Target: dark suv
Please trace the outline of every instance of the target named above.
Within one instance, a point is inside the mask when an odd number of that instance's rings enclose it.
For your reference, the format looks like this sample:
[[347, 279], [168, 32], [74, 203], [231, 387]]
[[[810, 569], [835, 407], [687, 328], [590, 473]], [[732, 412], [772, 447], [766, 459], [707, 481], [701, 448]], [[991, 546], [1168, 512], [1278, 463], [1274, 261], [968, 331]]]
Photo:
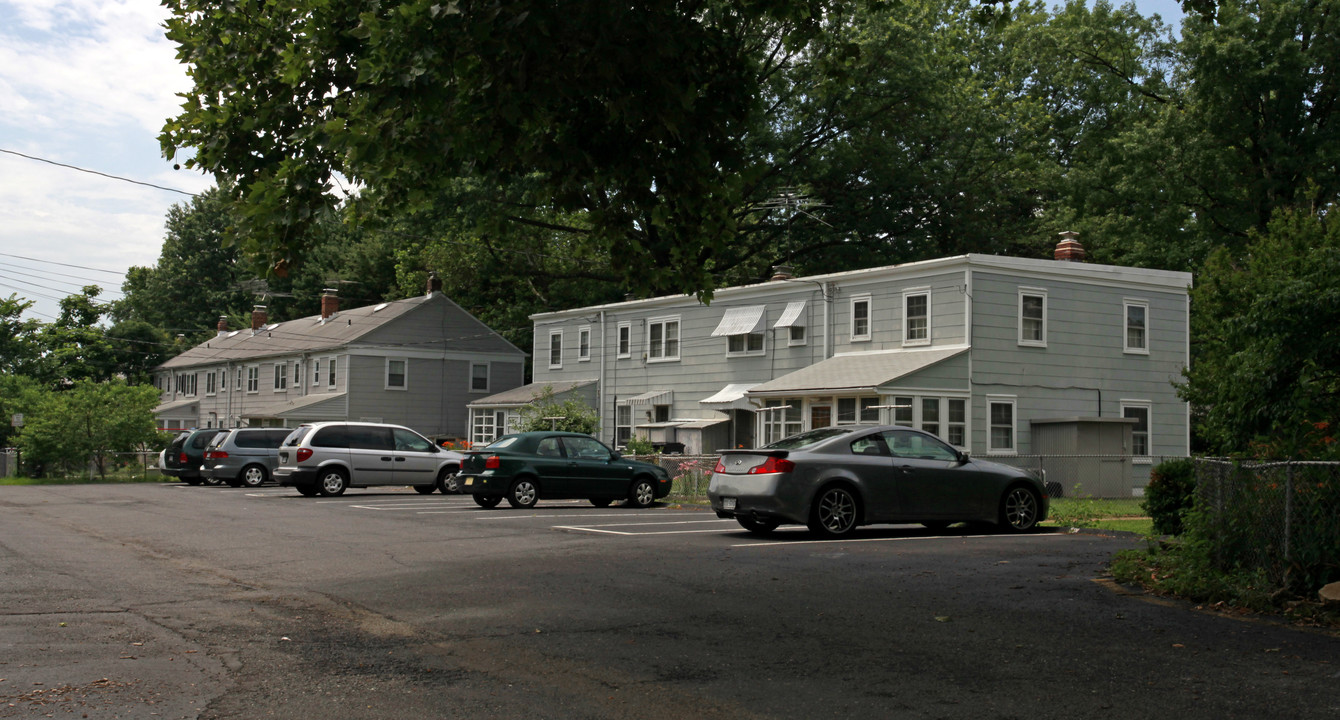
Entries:
[[221, 481], [204, 477], [201, 471], [205, 450], [216, 435], [224, 430], [217, 428], [188, 430], [178, 435], [164, 453], [164, 463], [160, 470], [164, 475], [181, 480], [191, 485], [199, 485], [203, 483], [217, 485]]

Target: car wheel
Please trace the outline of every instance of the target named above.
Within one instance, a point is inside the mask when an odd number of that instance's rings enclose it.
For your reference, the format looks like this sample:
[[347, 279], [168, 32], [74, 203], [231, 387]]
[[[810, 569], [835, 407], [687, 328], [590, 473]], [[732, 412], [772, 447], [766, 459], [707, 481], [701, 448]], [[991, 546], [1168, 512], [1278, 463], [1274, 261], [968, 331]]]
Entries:
[[757, 520], [753, 518], [745, 517], [736, 517], [737, 522], [746, 530], [751, 533], [757, 535], [770, 535], [780, 524], [779, 522], [770, 520]]
[[417, 485], [413, 486], [414, 490], [419, 494], [423, 495], [427, 495], [433, 493], [436, 489], [436, 485]]
[[208, 486], [219, 486], [224, 482], [220, 479], [211, 477], [202, 477], [201, 481]]
[[588, 500], [592, 505], [598, 508], [604, 508], [608, 507], [612, 504], [612, 500], [609, 498], [592, 498]]
[[309, 485], [299, 485], [294, 488], [302, 495], [306, 497], [313, 497], [319, 494], [320, 490], [317, 486]]
[[511, 485], [506, 495], [507, 502], [514, 508], [528, 509], [534, 506], [538, 499], [538, 490], [534, 481], [529, 478], [518, 478]]
[[443, 494], [456, 494], [460, 492], [460, 484], [457, 476], [458, 470], [454, 468], [445, 468], [439, 476], [437, 483], [437, 489]]
[[831, 486], [822, 490], [814, 501], [808, 526], [811, 531], [822, 536], [837, 537], [848, 534], [856, 527], [858, 516], [858, 506], [857, 501], [851, 490], [843, 486]]
[[258, 465], [249, 465], [243, 469], [240, 478], [242, 484], [251, 488], [259, 487], [268, 480], [268, 472], [265, 467]]
[[1026, 532], [1034, 529], [1039, 519], [1040, 503], [1038, 496], [1032, 489], [1024, 486], [1014, 486], [1007, 491], [1001, 502], [998, 527], [1009, 532]]
[[651, 480], [644, 478], [635, 479], [629, 493], [628, 504], [633, 507], [642, 508], [650, 507], [655, 502], [655, 487]]
[[346, 474], [342, 469], [336, 468], [331, 468], [321, 472], [318, 486], [321, 494], [328, 497], [338, 496], [343, 494], [348, 486], [348, 479]]
[[486, 509], [496, 507], [501, 501], [501, 496], [483, 495], [473, 495], [473, 498], [477, 505]]

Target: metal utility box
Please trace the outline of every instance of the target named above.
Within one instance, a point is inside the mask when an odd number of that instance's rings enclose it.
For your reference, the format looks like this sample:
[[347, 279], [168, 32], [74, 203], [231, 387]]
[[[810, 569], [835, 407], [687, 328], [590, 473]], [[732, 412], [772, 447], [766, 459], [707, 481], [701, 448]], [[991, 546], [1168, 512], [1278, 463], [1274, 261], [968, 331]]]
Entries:
[[1135, 482], [1130, 453], [1133, 428], [1137, 421], [1130, 418], [1108, 417], [1064, 417], [1031, 420], [1032, 449], [1046, 472], [1049, 487], [1060, 490], [1061, 496], [1130, 497], [1134, 494]]

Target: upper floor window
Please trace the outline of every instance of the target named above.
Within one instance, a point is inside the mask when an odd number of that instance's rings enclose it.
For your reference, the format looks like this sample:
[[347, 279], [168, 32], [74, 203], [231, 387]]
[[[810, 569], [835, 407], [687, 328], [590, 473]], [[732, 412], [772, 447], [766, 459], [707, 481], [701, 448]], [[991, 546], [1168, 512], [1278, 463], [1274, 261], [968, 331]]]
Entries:
[[337, 385], [337, 358], [330, 358], [328, 365], [328, 387], [334, 389]]
[[548, 364], [549, 368], [557, 369], [562, 367], [562, 330], [558, 331], [551, 331], [549, 337], [549, 360]]
[[617, 326], [617, 358], [629, 358], [631, 355], [631, 323], [623, 322]]
[[680, 352], [679, 339], [679, 318], [661, 318], [648, 321], [648, 361], [667, 361], [678, 360]]
[[1125, 324], [1124, 351], [1128, 353], [1148, 354], [1148, 301], [1126, 299], [1123, 304]]
[[924, 345], [930, 343], [930, 289], [918, 289], [905, 291], [903, 295], [903, 307], [904, 345]]
[[407, 390], [407, 359], [401, 359], [387, 358], [386, 363], [386, 374], [385, 389], [390, 390]]
[[794, 346], [805, 345], [807, 340], [806, 331], [806, 320], [804, 313], [806, 306], [806, 301], [789, 302], [778, 321], [773, 328], [786, 328], [788, 332], [788, 346]]
[[218, 385], [220, 391], [226, 391], [227, 386], [227, 382], [228, 371], [225, 369], [223, 369], [218, 371], [219, 378]]
[[235, 386], [235, 390], [239, 391], [243, 389], [243, 377], [244, 369], [240, 367], [237, 369], [237, 373]]
[[588, 327], [581, 327], [578, 332], [578, 361], [590, 361], [590, 349], [591, 329]]
[[866, 295], [852, 298], [851, 306], [850, 339], [854, 341], [871, 340], [871, 297]]
[[315, 387], [320, 383], [321, 377], [321, 360], [316, 358], [313, 362], [314, 373], [312, 381], [312, 385]]
[[213, 370], [206, 374], [206, 395], [216, 395], [216, 374]]
[[287, 390], [287, 383], [288, 363], [275, 363], [274, 370], [274, 388], [275, 392]]
[[762, 354], [764, 351], [764, 333], [748, 333], [728, 336], [728, 354], [736, 355], [753, 354]]
[[250, 366], [246, 369], [247, 373], [247, 393], [255, 393], [259, 391], [259, 366]]
[[484, 392], [489, 390], [489, 363], [471, 363], [471, 379], [470, 390], [474, 392]]
[[712, 332], [712, 336], [716, 337], [727, 336], [727, 355], [755, 355], [764, 353], [764, 335], [763, 330], [766, 305], [754, 305], [752, 306], [733, 307], [726, 309], [716, 329]]
[[1029, 288], [1019, 288], [1018, 323], [1019, 332], [1018, 345], [1028, 346], [1045, 347], [1047, 343], [1046, 327], [1047, 311], [1047, 295], [1045, 290]]

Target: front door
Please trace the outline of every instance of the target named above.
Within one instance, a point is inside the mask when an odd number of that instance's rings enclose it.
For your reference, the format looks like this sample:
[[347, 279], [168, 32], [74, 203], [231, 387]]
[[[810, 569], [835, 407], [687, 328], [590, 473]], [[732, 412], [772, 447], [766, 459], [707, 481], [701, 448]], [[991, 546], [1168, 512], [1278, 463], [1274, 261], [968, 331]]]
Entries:
[[831, 406], [825, 405], [813, 405], [810, 409], [810, 429], [815, 429], [827, 427], [832, 424], [832, 411]]

